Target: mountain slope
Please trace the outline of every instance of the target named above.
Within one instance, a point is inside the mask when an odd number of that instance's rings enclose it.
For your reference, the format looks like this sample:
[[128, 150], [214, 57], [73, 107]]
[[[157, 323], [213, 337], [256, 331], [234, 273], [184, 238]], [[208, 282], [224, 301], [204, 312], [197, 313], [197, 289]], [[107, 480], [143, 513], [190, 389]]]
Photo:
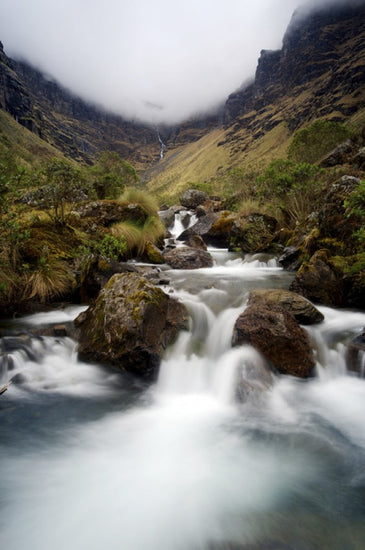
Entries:
[[247, 87], [230, 95], [226, 103], [224, 115], [224, 128], [221, 132], [219, 141], [215, 140], [213, 130], [210, 141], [207, 136], [189, 146], [190, 154], [189, 170], [185, 171], [186, 157], [184, 148], [169, 150], [162, 164], [149, 172], [149, 186], [151, 190], [164, 193], [169, 186], [178, 184], [182, 188], [191, 180], [191, 174], [195, 174], [195, 181], [207, 181], [220, 175], [223, 161], [225, 168], [244, 165], [248, 167], [266, 165], [273, 157], [284, 156], [294, 132], [318, 118], [353, 123], [359, 130], [365, 123], [365, 2], [349, 3], [348, 5], [315, 10], [309, 14], [295, 13], [284, 37], [282, 49], [277, 51], [261, 51], [254, 82]]

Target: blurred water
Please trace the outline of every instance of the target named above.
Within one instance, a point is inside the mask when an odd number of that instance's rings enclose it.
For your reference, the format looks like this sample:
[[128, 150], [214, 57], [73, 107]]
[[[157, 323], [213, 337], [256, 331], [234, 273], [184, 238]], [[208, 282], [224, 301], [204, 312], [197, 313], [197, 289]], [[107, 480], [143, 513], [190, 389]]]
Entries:
[[[271, 375], [263, 358], [249, 346], [233, 349], [229, 346], [234, 322], [244, 306], [250, 289], [265, 286], [286, 288], [290, 277], [273, 264], [272, 259], [252, 258], [245, 261], [224, 251], [213, 251], [217, 263], [214, 268], [194, 271], [169, 271], [172, 294], [186, 303], [191, 316], [191, 331], [182, 333], [162, 362], [158, 381], [151, 389], [110, 369], [78, 363], [72, 339], [42, 337], [23, 342], [23, 348], [7, 353], [12, 361], [6, 376], [18, 374], [19, 378], [0, 399], [0, 544], [8, 550], [101, 550], [253, 550], [364, 549], [365, 534], [365, 380], [346, 374], [343, 343], [365, 326], [365, 314], [324, 308], [325, 323], [308, 329], [318, 358], [317, 377], [307, 381]], [[27, 324], [37, 321], [35, 316], [25, 320]]]

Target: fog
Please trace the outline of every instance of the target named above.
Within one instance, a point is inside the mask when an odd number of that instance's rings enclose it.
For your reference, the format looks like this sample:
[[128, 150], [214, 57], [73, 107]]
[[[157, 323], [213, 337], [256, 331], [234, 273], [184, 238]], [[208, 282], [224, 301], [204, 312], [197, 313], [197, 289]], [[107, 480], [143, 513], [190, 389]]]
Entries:
[[[208, 111], [224, 101], [226, 97], [254, 74], [261, 49], [280, 49], [285, 30], [300, 0], [224, 0], [133, 0], [0, 0], [0, 39], [8, 56], [25, 60], [80, 96], [128, 118], [135, 118], [148, 122], [178, 122], [199, 113]], [[301, 3], [306, 7], [330, 2], [307, 0]]]

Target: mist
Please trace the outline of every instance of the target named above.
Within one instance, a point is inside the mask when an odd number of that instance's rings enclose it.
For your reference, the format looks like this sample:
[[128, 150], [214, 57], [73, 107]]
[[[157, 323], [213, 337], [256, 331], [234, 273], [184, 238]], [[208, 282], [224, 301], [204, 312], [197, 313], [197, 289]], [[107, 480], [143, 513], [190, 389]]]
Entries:
[[[183, 2], [175, 0], [57, 0], [2, 0], [0, 6], [0, 38], [9, 57], [25, 60], [84, 99], [100, 105], [127, 118], [152, 123], [176, 123], [200, 113], [207, 112], [220, 104], [245, 81], [254, 76], [260, 49], [280, 49], [286, 28], [300, 0], [281, 0], [279, 9], [277, 0], [224, 0], [187, 0]], [[316, 1], [308, 0], [300, 3], [305, 6], [328, 4], [329, 0]]]

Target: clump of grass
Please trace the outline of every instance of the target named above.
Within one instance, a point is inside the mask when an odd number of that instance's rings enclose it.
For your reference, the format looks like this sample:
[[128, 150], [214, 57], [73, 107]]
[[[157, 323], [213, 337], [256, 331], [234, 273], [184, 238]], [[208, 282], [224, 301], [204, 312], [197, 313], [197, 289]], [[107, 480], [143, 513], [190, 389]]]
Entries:
[[129, 251], [138, 248], [141, 236], [142, 228], [134, 223], [130, 221], [125, 221], [123, 222], [119, 222], [113, 225], [110, 230], [111, 234], [116, 238], [122, 238], [125, 240], [127, 247]]
[[123, 193], [119, 198], [120, 201], [130, 203], [137, 204], [142, 207], [149, 216], [153, 216], [157, 215], [159, 207], [157, 202], [155, 198], [148, 193], [144, 191], [131, 187], [125, 189]]
[[74, 278], [66, 266], [62, 262], [45, 258], [41, 258], [38, 263], [37, 269], [25, 276], [25, 280], [23, 296], [23, 300], [29, 300], [35, 298], [44, 303], [51, 299], [59, 298], [72, 290], [74, 282]]

